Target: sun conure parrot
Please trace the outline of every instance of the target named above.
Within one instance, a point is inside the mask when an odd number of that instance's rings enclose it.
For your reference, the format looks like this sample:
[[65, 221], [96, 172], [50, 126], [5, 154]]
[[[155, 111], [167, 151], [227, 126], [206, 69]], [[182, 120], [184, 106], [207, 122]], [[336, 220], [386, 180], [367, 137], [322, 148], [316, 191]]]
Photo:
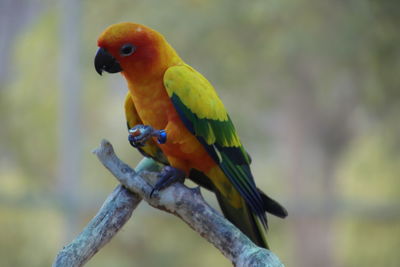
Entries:
[[99, 48], [94, 61], [96, 70], [100, 75], [104, 71], [111, 73], [120, 72], [125, 77], [129, 89], [125, 102], [125, 109], [129, 132], [129, 142], [145, 155], [166, 165], [154, 190], [160, 190], [172, 182], [188, 177], [198, 184], [214, 192], [225, 216], [254, 242], [260, 246], [268, 248], [265, 234], [267, 227], [266, 211], [282, 218], [287, 216], [286, 210], [278, 203], [267, 196], [256, 187], [250, 168], [251, 159], [243, 147], [232, 122], [224, 106], [213, 87], [205, 77], [184, 62], [160, 33], [143, 25], [131, 23], [120, 23], [108, 27], [100, 36], [98, 40]]

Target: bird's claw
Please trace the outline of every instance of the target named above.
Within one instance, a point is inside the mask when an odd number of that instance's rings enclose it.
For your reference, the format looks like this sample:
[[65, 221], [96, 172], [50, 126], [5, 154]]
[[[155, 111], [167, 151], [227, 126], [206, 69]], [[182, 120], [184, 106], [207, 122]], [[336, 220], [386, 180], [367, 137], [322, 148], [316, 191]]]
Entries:
[[140, 147], [145, 145], [149, 138], [156, 137], [159, 144], [163, 144], [165, 143], [167, 139], [167, 135], [165, 131], [163, 130], [156, 130], [152, 127], [148, 125], [143, 125], [139, 124], [130, 129], [129, 130], [128, 140], [133, 147]]
[[176, 182], [181, 182], [183, 183], [186, 176], [184, 171], [181, 170], [170, 166], [165, 166], [159, 175], [158, 174], [159, 179], [153, 188], [150, 194], [150, 198], [152, 197], [153, 193], [157, 192]]

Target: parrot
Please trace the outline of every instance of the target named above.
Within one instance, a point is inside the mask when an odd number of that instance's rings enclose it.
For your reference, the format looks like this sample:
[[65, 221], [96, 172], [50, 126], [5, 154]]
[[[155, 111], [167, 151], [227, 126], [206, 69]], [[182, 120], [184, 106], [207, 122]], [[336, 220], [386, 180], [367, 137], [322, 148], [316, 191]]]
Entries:
[[98, 49], [94, 59], [94, 67], [98, 74], [102, 75], [103, 71], [110, 73], [120, 73], [125, 78], [128, 88], [124, 106], [128, 130], [128, 139], [131, 145], [136, 148], [146, 157], [150, 157], [164, 166], [150, 196], [175, 182], [183, 182], [186, 177], [200, 186], [215, 193], [222, 212], [227, 219], [238, 228], [259, 247], [269, 248], [266, 236], [268, 226], [266, 212], [282, 218], [286, 217], [288, 213], [284, 207], [257, 188], [250, 168], [251, 158], [243, 146], [227, 111], [212, 84], [199, 72], [184, 62], [162, 34], [144, 25], [128, 22], [122, 22], [110, 26], [103, 31], [97, 41]]

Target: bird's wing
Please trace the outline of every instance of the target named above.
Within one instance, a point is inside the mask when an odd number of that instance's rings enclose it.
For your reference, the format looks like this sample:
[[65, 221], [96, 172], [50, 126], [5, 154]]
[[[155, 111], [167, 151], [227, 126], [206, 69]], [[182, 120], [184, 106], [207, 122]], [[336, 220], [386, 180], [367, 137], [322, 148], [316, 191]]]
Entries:
[[262, 220], [266, 224], [265, 214], [261, 197], [255, 185], [249, 166], [251, 160], [241, 144], [232, 122], [223, 104], [212, 85], [199, 73], [188, 65], [180, 65], [168, 68], [164, 75], [164, 84], [169, 96], [181, 119], [189, 131], [193, 133], [220, 167], [231, 182], [245, 200], [255, 214], [257, 214]]

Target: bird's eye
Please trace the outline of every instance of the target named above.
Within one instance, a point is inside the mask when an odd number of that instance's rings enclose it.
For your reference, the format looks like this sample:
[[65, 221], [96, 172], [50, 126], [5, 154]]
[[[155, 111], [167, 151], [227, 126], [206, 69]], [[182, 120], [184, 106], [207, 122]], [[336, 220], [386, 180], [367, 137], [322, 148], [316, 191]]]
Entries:
[[131, 44], [127, 43], [129, 44], [125, 44], [121, 47], [120, 51], [120, 55], [126, 57], [126, 56], [130, 56], [135, 50], [135, 46]]

